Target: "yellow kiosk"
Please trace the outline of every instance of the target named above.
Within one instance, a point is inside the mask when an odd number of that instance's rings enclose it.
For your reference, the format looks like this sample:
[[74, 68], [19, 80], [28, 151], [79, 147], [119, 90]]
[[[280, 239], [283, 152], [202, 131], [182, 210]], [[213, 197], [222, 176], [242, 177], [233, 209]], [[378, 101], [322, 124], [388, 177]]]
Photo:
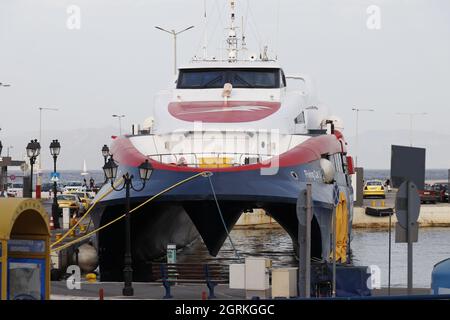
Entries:
[[50, 296], [50, 234], [48, 222], [48, 215], [40, 202], [33, 199], [6, 198], [0, 200], [0, 239], [1, 243], [0, 250], [0, 296], [1, 300], [48, 300]]

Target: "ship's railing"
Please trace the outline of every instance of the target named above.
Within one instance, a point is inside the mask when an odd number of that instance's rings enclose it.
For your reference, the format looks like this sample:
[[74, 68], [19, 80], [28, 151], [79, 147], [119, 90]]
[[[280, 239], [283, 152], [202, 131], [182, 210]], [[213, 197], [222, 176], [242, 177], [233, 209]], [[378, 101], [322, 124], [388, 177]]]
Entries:
[[[205, 152], [189, 153], [183, 152], [185, 153], [160, 153], [147, 155], [151, 158], [162, 163], [166, 163], [180, 166], [199, 167], [215, 167], [236, 166], [240, 166], [246, 164], [251, 164], [260, 163], [275, 156], [274, 154], [254, 153], [244, 153], [210, 152]], [[205, 163], [204, 160], [211, 160], [216, 157], [216, 161], [212, 163]]]

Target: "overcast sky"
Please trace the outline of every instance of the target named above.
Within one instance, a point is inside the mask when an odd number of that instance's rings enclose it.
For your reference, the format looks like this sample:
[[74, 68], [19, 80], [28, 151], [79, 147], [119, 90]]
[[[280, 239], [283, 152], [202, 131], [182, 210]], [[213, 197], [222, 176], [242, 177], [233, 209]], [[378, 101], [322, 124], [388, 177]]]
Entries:
[[[47, 148], [51, 137], [46, 137], [46, 131], [72, 130], [82, 128], [107, 128], [104, 140], [108, 141], [108, 134], [117, 134], [118, 121], [110, 116], [114, 113], [126, 114], [123, 126], [129, 128], [132, 123], [141, 123], [147, 116], [156, 91], [167, 88], [172, 76], [172, 44], [170, 35], [154, 29], [155, 25], [177, 30], [192, 25], [196, 27], [179, 37], [179, 61], [186, 64], [194, 54], [201, 54], [201, 46], [204, 33], [203, 0], [0, 0], [0, 82], [10, 83], [13, 87], [0, 89], [0, 139], [7, 146], [8, 137], [23, 136], [23, 145], [14, 146], [11, 153], [20, 158], [27, 140], [38, 134], [39, 107], [57, 107], [59, 112], [46, 111], [44, 115], [43, 145]], [[427, 112], [428, 116], [418, 117], [415, 123], [416, 130], [450, 135], [449, 81], [450, 73], [450, 1], [446, 0], [246, 0], [239, 2], [238, 16], [245, 16], [249, 47], [256, 53], [267, 43], [271, 53], [276, 53], [286, 73], [307, 73], [315, 79], [322, 101], [344, 120], [346, 136], [355, 136], [355, 116], [351, 107], [374, 108], [377, 112], [360, 114], [360, 133], [376, 130], [404, 130], [409, 128], [409, 119], [394, 114], [398, 112]], [[219, 55], [219, 49], [223, 44], [227, 15], [225, 0], [206, 0], [208, 17], [208, 49], [211, 55]], [[367, 28], [368, 8], [371, 4], [380, 7], [381, 29], [375, 30]], [[81, 28], [73, 30], [67, 28], [69, 5], [77, 5], [81, 10]], [[77, 163], [81, 163], [87, 150], [77, 150], [73, 153]], [[450, 152], [444, 151], [440, 156], [449, 158]], [[66, 140], [63, 145], [68, 148], [72, 142]], [[422, 147], [426, 147], [427, 141], [420, 141]], [[404, 143], [408, 143], [406, 134]]]

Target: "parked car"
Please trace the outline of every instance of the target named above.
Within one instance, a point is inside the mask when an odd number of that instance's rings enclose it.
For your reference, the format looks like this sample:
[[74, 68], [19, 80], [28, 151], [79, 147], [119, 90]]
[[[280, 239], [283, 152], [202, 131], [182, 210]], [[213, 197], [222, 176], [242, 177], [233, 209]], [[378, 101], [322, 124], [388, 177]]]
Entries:
[[87, 210], [91, 204], [93, 199], [93, 197], [89, 192], [85, 192], [71, 191], [64, 194], [69, 194], [76, 195], [78, 196], [83, 206], [84, 210]]
[[7, 192], [10, 197], [23, 197], [23, 184], [21, 183], [12, 183], [8, 185], [8, 187]]
[[425, 184], [424, 186], [424, 190], [419, 190], [419, 194], [421, 203], [430, 203], [435, 204], [438, 200], [440, 196], [440, 195], [438, 191], [434, 190], [430, 184]]
[[84, 207], [82, 203], [80, 198], [77, 195], [73, 194], [62, 194], [57, 196], [57, 200], [60, 211], [60, 215], [62, 215], [62, 212], [64, 208], [70, 208], [70, 212], [71, 216], [74, 212], [77, 216], [84, 211]]
[[70, 181], [66, 183], [64, 187], [63, 192], [85, 192], [87, 188], [81, 181]]
[[385, 188], [384, 185], [383, 181], [379, 180], [370, 180], [365, 183], [363, 194], [364, 198], [369, 197], [380, 197], [384, 199], [386, 198]]
[[432, 185], [433, 190], [434, 190], [439, 193], [438, 201], [441, 202], [447, 202], [449, 201], [448, 184], [449, 183], [437, 183]]

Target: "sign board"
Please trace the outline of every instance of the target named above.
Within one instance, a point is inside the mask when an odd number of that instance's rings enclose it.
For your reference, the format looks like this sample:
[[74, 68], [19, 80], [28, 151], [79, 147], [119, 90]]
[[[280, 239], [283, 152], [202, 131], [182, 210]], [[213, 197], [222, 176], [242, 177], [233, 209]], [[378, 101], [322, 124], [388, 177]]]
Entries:
[[411, 224], [413, 222], [417, 222], [420, 212], [420, 197], [416, 185], [412, 182], [404, 181], [400, 187], [397, 193], [395, 206], [397, 219], [400, 225], [406, 230], [408, 226], [408, 220]]
[[58, 172], [54, 172], [52, 173], [51, 173], [50, 177], [50, 181], [54, 182], [58, 182], [60, 179], [60, 173]]
[[[407, 229], [403, 228], [399, 223], [395, 223], [395, 242], [398, 243], [406, 243], [408, 242], [408, 238]], [[415, 223], [414, 225], [409, 228], [412, 228], [411, 235], [411, 242], [418, 242], [418, 223]]]
[[425, 175], [425, 170], [426, 150], [427, 149], [392, 145], [391, 150], [391, 179], [393, 188], [397, 188], [406, 180], [412, 181], [420, 191], [424, 189]]
[[16, 176], [14, 175], [10, 175], [9, 177], [11, 181], [14, 181], [16, 178]]

